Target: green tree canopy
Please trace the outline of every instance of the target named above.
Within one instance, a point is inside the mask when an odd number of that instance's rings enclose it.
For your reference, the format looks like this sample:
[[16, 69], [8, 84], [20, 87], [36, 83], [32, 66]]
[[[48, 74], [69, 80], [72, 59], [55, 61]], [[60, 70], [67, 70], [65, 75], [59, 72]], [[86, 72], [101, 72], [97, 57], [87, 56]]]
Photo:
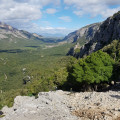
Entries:
[[88, 84], [86, 85], [95, 84], [93, 83], [98, 84], [102, 82], [109, 82], [110, 79], [112, 75], [113, 69], [114, 60], [106, 53], [105, 53], [100, 50], [96, 52], [91, 54], [91, 55], [86, 57], [86, 58], [78, 60], [78, 62], [72, 65], [71, 69], [67, 72], [69, 72], [68, 78], [68, 82], [72, 84], [70, 85], [77, 86], [79, 85], [77, 84], [83, 84], [81, 85]]

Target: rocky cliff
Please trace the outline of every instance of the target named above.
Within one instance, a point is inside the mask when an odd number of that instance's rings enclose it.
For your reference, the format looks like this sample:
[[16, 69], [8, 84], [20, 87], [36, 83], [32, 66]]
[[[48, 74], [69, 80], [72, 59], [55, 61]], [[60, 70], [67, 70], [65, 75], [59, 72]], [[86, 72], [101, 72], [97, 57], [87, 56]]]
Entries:
[[89, 25], [82, 28], [71, 33], [66, 36], [63, 40], [68, 42], [71, 43], [72, 42], [73, 43], [77, 41], [81, 38], [83, 38], [87, 40], [90, 40], [92, 37], [93, 39], [93, 37], [95, 33], [98, 29], [101, 24], [102, 23], [96, 23]]
[[89, 42], [82, 46], [79, 53], [77, 53], [77, 57], [81, 57], [80, 58], [87, 55], [91, 54], [91, 53], [103, 48], [105, 46], [112, 42], [112, 41], [116, 39], [119, 40], [120, 38], [120, 10], [119, 12], [108, 18], [101, 24], [98, 30], [95, 34], [94, 36]]
[[68, 33], [68, 37], [67, 35], [63, 40], [68, 42], [69, 43], [77, 43], [71, 48], [70, 49], [67, 54], [68, 55], [72, 55], [72, 56], [76, 55], [76, 52], [80, 52], [77, 50], [81, 48], [80, 47], [90, 40], [94, 37], [94, 35], [99, 28], [99, 26], [102, 24], [100, 23], [94, 23], [96, 24], [92, 24], [84, 27], [69, 34]]

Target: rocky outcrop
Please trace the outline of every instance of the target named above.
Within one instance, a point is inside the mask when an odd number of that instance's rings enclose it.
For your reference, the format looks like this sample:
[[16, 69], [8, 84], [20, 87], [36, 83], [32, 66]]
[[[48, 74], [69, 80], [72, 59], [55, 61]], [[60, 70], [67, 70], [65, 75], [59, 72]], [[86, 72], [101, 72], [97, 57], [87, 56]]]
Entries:
[[67, 103], [68, 99], [65, 93], [61, 91], [56, 91], [58, 92], [42, 92], [38, 94], [38, 98], [36, 100], [34, 97], [30, 97], [24, 96], [25, 97], [20, 96], [16, 97], [15, 100], [14, 106], [12, 108], [4, 107], [2, 110], [6, 116], [1, 119], [2, 120], [77, 120], [77, 118], [76, 116], [71, 114], [69, 108], [67, 107], [68, 105]]
[[0, 118], [0, 120], [119, 120], [120, 114], [120, 92], [113, 91], [103, 92], [79, 92], [81, 93], [66, 92], [59, 90], [60, 91], [45, 92], [41, 92], [38, 94], [38, 98], [36, 99], [33, 97], [22, 96], [18, 96], [15, 98], [14, 105], [12, 108], [4, 107], [2, 110], [5, 116], [2, 118]]
[[80, 57], [80, 58], [86, 55], [92, 54], [91, 53], [101, 49], [105, 46], [112, 42], [112, 41], [116, 39], [119, 40], [120, 38], [120, 12], [119, 12], [115, 14], [111, 17], [110, 17], [101, 24], [98, 31], [97, 31], [92, 39], [87, 43], [81, 47], [80, 52], [78, 57]]
[[67, 35], [63, 40], [63, 41], [67, 41], [69, 43], [76, 43], [76, 45], [75, 45], [71, 48], [70, 49], [67, 54], [68, 55], [75, 56], [79, 56], [76, 54], [79, 54], [77, 53], [81, 51], [79, 50], [80, 51], [77, 50], [81, 48], [79, 47], [81, 46], [90, 40], [94, 37], [94, 35], [99, 28], [99, 25], [100, 27], [101, 23], [94, 23], [96, 24], [92, 24], [84, 27], [80, 29], [69, 34], [68, 33], [68, 37]]
[[38, 35], [34, 33], [33, 34], [26, 31], [15, 29], [17, 28], [13, 28], [13, 27], [2, 22], [0, 22], [0, 39], [9, 38], [10, 36], [18, 38], [31, 39], [32, 38], [36, 39], [40, 39], [43, 37], [40, 35]]
[[63, 40], [69, 42], [69, 43], [73, 43], [80, 39], [81, 38], [83, 38], [89, 41], [92, 37], [93, 38], [94, 35], [97, 30], [98, 30], [101, 23], [95, 23], [90, 25], [89, 25], [82, 28], [71, 33], [66, 36]]
[[[70, 48], [70, 49], [67, 54], [68, 55], [75, 56], [73, 55], [77, 54], [77, 52], [79, 52], [80, 46], [79, 42], [78, 44], [77, 42], [76, 45], [74, 47]], [[77, 50], [78, 50], [79, 51], [77, 51]]]

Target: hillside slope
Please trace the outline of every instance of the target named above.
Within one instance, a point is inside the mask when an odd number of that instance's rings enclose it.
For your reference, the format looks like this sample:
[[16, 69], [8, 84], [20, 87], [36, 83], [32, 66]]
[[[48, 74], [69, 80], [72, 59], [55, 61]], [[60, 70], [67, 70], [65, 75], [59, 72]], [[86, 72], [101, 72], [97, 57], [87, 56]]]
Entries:
[[73, 47], [71, 48], [70, 49], [67, 54], [68, 55], [74, 55], [76, 53], [77, 49], [81, 49], [79, 48], [94, 37], [94, 35], [99, 28], [99, 26], [102, 24], [100, 23], [95, 23], [84, 27], [69, 34], [63, 39], [63, 41], [67, 41], [69, 43], [73, 43]]
[[119, 40], [120, 38], [120, 10], [119, 12], [108, 18], [101, 24], [99, 29], [95, 34], [93, 38], [87, 43], [81, 47], [80, 51], [77, 55], [77, 57], [81, 57], [80, 58], [87, 55], [91, 54], [91, 53], [101, 49], [105, 46], [109, 44], [114, 40], [116, 39]]
[[98, 29], [101, 23], [95, 23], [84, 27], [69, 34], [63, 39], [65, 41], [74, 43], [75, 42], [82, 38], [87, 39], [85, 40], [90, 40], [92, 37], [93, 39], [93, 37], [95, 33]]
[[34, 33], [34, 34], [27, 32], [28, 31], [19, 30], [15, 28], [13, 28], [13, 27], [2, 22], [0, 22], [0, 39], [11, 38], [11, 39], [14, 38], [30, 39], [31, 38], [36, 39], [40, 39], [43, 37], [40, 35], [38, 35]]

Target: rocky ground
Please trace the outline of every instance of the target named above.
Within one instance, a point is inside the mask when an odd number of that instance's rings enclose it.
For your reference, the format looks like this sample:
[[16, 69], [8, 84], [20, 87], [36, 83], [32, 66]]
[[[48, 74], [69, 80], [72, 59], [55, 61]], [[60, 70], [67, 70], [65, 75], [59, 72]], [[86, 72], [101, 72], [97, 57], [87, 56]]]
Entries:
[[40, 92], [37, 99], [33, 98], [35, 97], [18, 96], [15, 98], [15, 102], [13, 107], [12, 108], [4, 107], [2, 110], [3, 114], [4, 112], [5, 117], [1, 118], [0, 119], [1, 120], [120, 120], [120, 91], [97, 92], [82, 92], [78, 93], [68, 92], [64, 92], [60, 90], [61, 91], [44, 92]]

